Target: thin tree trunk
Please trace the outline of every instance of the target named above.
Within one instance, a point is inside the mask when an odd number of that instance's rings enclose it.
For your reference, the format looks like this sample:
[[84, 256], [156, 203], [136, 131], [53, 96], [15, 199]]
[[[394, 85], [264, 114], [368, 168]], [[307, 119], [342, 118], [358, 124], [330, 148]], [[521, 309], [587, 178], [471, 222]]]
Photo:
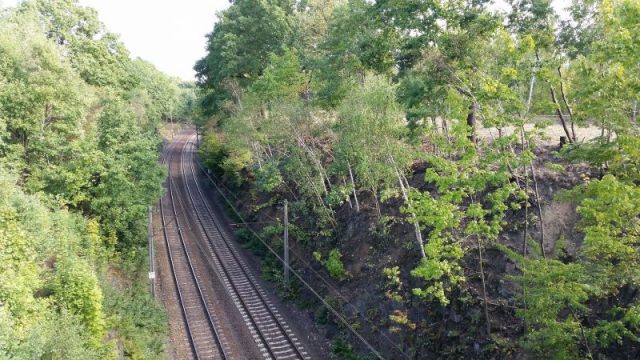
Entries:
[[259, 169], [262, 169], [261, 153], [259, 145], [256, 143], [253, 144], [253, 145], [255, 153], [256, 153], [256, 160], [258, 161]]
[[356, 189], [354, 178], [351, 166], [349, 162], [348, 163], [348, 168], [351, 182], [352, 186], [354, 199], [356, 207], [356, 211], [359, 212], [360, 212], [360, 208], [358, 199]]
[[443, 118], [442, 121], [443, 132], [446, 137], [449, 138], [449, 133], [448, 124], [445, 118]]
[[325, 168], [322, 168], [323, 172], [323, 174], [327, 183], [329, 191], [331, 191], [333, 186], [331, 181], [326, 170], [323, 169]]
[[469, 138], [475, 145], [477, 141], [476, 132], [477, 121], [476, 116], [477, 105], [474, 101], [469, 107], [469, 112], [467, 118], [467, 124], [470, 129], [471, 134], [470, 132]]
[[559, 73], [560, 83], [560, 90], [562, 99], [565, 106], [569, 115], [570, 120], [571, 124], [572, 139], [572, 143], [576, 141], [575, 124], [573, 113], [568, 101], [567, 98], [566, 94], [564, 90], [563, 79], [562, 70], [561, 72], [561, 67], [560, 65], [557, 69], [558, 75]]
[[538, 214], [540, 225], [540, 242], [541, 254], [543, 258], [546, 258], [545, 250], [544, 246], [545, 242], [545, 231], [542, 206], [539, 191], [537, 179], [534, 168], [533, 163], [534, 162], [530, 162], [530, 167], [536, 200]]
[[[326, 210], [329, 215], [331, 222], [334, 227], [336, 226], [333, 210], [325, 204], [324, 200], [321, 195], [321, 194], [316, 187], [316, 186], [311, 185], [313, 186], [311, 186], [318, 200], [318, 203]], [[309, 180], [311, 184], [313, 184], [313, 180], [312, 177], [309, 177], [308, 182]]]
[[172, 116], [170, 116], [171, 132], [171, 138], [172, 140], [175, 134], [174, 133], [174, 127], [173, 120]]
[[230, 80], [226, 82], [226, 84], [228, 88], [232, 93], [237, 106], [242, 112], [243, 108], [242, 97], [241, 91], [239, 88], [239, 86], [235, 80]]
[[534, 87], [536, 78], [533, 74], [530, 80], [529, 89], [526, 106], [526, 112], [525, 117], [527, 117], [530, 111], [533, 94]]
[[319, 169], [319, 179], [322, 185], [325, 196], [328, 196], [329, 193], [325, 182], [325, 179], [321, 171]]
[[[526, 264], [527, 256], [527, 248], [528, 226], [528, 177], [526, 165], [523, 166], [524, 171], [525, 185], [525, 193], [527, 196], [525, 203], [525, 216], [523, 236], [522, 253], [523, 257], [525, 260], [524, 265]], [[523, 307], [526, 315], [527, 309], [527, 300], [526, 265], [522, 268], [523, 276]], [[521, 127], [521, 146], [523, 153], [525, 149], [525, 144], [524, 127]], [[526, 316], [524, 316], [523, 321], [524, 333], [527, 334], [527, 329]]]
[[[422, 258], [427, 258], [424, 250], [424, 245], [422, 236], [419, 224], [415, 213], [411, 212], [411, 215], [414, 221], [414, 228], [417, 241], [419, 245]], [[399, 183], [403, 198], [408, 205], [410, 205], [410, 201], [402, 178], [399, 171], [395, 166], [395, 162], [391, 156], [392, 163], [393, 161], [395, 171], [398, 178]]]
[[479, 237], [476, 236], [477, 243], [479, 256], [479, 268], [481, 277], [483, 296], [484, 310], [486, 330], [488, 335], [491, 336], [491, 323], [488, 310], [488, 303], [486, 285], [484, 269], [483, 262], [482, 245]]
[[324, 179], [326, 179], [330, 187], [331, 183], [326, 172], [323, 167], [321, 162], [315, 155], [312, 149], [307, 146], [303, 139], [299, 136], [298, 142], [307, 153], [311, 159], [316, 165], [319, 172], [323, 188], [325, 195], [328, 195], [328, 189]]
[[[528, 226], [528, 215], [529, 197], [528, 199], [529, 193], [529, 186], [528, 171], [527, 166], [523, 163], [523, 169], [525, 185], [525, 193], [527, 197], [525, 204], [525, 220], [524, 225], [525, 223], [523, 238], [523, 255], [526, 259], [527, 248]], [[526, 149], [525, 136], [524, 128], [522, 125], [521, 130], [521, 150], [523, 154]]]
[[563, 114], [554, 89], [553, 86], [550, 86], [550, 91], [552, 99], [553, 102], [556, 108], [557, 113], [560, 118], [564, 131], [570, 143], [574, 143], [574, 141], [573, 137], [569, 131], [568, 126], [567, 128], [567, 123]]
[[581, 335], [583, 343], [587, 351], [588, 358], [593, 360], [593, 356], [589, 345], [586, 336], [582, 323], [578, 317], [577, 316], [574, 310], [570, 305], [569, 307], [568, 307], [574, 319], [578, 324], [580, 328], [581, 332]]
[[377, 213], [380, 219], [382, 216], [381, 209], [379, 201], [377, 194], [377, 190], [373, 189], [371, 191], [373, 195], [377, 212]]
[[[349, 197], [348, 195], [347, 200], [349, 204], [350, 208], [353, 208], [353, 206], [350, 196]], [[347, 179], [343, 176], [342, 175], [343, 184], [346, 186], [347, 185], [346, 180]]]

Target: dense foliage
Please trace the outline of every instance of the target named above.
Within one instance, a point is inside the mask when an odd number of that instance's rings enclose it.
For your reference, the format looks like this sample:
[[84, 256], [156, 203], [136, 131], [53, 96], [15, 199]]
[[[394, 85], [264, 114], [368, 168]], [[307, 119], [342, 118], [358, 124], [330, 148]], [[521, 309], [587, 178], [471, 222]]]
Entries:
[[[313, 237], [306, 250], [327, 266], [330, 275], [344, 282], [341, 256], [322, 261], [321, 254], [333, 248], [349, 249], [349, 243], [336, 243], [337, 233], [362, 220], [361, 214], [372, 208], [377, 219], [370, 236], [385, 235], [402, 214], [414, 230], [403, 246], [411, 252], [411, 263], [389, 264], [381, 276], [390, 283], [385, 289], [392, 307], [388, 332], [401, 333], [407, 352], [420, 356], [501, 357], [523, 354], [533, 358], [589, 358], [616, 357], [637, 352], [640, 329], [639, 256], [640, 197], [639, 187], [640, 3], [636, 0], [573, 1], [563, 20], [548, 1], [511, 0], [505, 10], [496, 10], [485, 1], [235, 0], [210, 33], [208, 55], [197, 64], [203, 111], [211, 129], [200, 152], [206, 165], [235, 188], [248, 187], [271, 195], [268, 205], [287, 199], [292, 203], [294, 223], [303, 224]], [[570, 225], [573, 241], [545, 237], [544, 205], [564, 200], [576, 204], [579, 222]], [[557, 168], [576, 168], [582, 166], [581, 181], [564, 181], [566, 190], [556, 201], [539, 186], [541, 172], [568, 179], [574, 175]], [[450, 315], [470, 308], [469, 327], [456, 330]], [[487, 260], [489, 250], [493, 259], [516, 266], [510, 274], [500, 273]], [[558, 136], [547, 138], [550, 113], [565, 146], [557, 153]], [[512, 284], [509, 296], [496, 294], [497, 281]], [[583, 127], [599, 130], [599, 135], [586, 139], [576, 134]], [[424, 181], [411, 180], [419, 166], [426, 166]], [[470, 341], [446, 339], [465, 330]], [[518, 322], [510, 330], [496, 322]], [[388, 260], [367, 258], [369, 264]]]
[[163, 313], [149, 296], [140, 274], [146, 254], [147, 209], [161, 195], [164, 172], [158, 162], [159, 128], [163, 119], [188, 113], [189, 85], [181, 86], [141, 59], [133, 60], [116, 35], [107, 31], [93, 9], [79, 6], [75, 0], [28, 0], [13, 8], [1, 10], [0, 17], [0, 358], [31, 358], [68, 359], [113, 358], [124, 355], [134, 358], [155, 358], [162, 352], [166, 326]]

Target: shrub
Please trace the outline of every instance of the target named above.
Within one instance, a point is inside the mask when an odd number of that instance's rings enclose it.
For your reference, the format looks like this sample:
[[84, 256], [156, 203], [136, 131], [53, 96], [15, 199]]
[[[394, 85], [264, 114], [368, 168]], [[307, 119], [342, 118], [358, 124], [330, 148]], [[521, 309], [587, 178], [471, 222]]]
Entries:
[[145, 359], [160, 358], [164, 349], [163, 339], [168, 335], [167, 318], [161, 307], [149, 294], [144, 292], [144, 287], [148, 284], [143, 280], [131, 288], [121, 289], [107, 285], [105, 287], [105, 312], [109, 314], [108, 322], [110, 326], [116, 330], [119, 336], [123, 338], [124, 351], [128, 358], [139, 359]]
[[62, 260], [58, 264], [53, 286], [55, 296], [61, 306], [67, 308], [74, 314], [79, 316], [91, 334], [96, 346], [100, 344], [101, 340], [104, 335], [105, 327], [102, 305], [103, 295], [96, 276], [94, 272], [89, 265], [81, 259], [69, 257]]
[[226, 159], [222, 162], [221, 166], [223, 173], [223, 178], [226, 183], [234, 187], [239, 187], [243, 183], [244, 179], [242, 175], [242, 171], [251, 163], [251, 153], [248, 151], [236, 151], [230, 153]]
[[228, 151], [219, 137], [216, 133], [210, 132], [204, 136], [199, 150], [199, 154], [205, 166], [219, 176], [223, 175], [222, 163], [228, 158]]
[[256, 182], [256, 186], [260, 191], [267, 192], [272, 192], [278, 189], [279, 186], [283, 183], [283, 179], [279, 170], [276, 163], [271, 162], [266, 164], [255, 172]]
[[327, 259], [324, 263], [327, 270], [332, 277], [339, 280], [342, 280], [346, 278], [347, 274], [341, 259], [342, 255], [338, 249], [334, 249], [330, 251]]

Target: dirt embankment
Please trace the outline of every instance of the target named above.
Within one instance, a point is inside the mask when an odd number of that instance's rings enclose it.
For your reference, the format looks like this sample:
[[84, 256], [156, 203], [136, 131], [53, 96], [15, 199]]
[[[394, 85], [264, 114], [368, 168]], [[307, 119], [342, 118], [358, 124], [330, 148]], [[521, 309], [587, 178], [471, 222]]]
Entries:
[[[516, 315], [521, 289], [511, 278], [521, 271], [498, 247], [489, 245], [486, 250], [485, 263], [491, 335], [487, 334], [484, 321], [477, 249], [469, 243], [463, 263], [467, 280], [462, 289], [453, 293], [451, 304], [446, 307], [419, 299], [410, 293], [419, 283], [410, 273], [419, 263], [419, 253], [413, 227], [405, 221], [405, 216], [399, 210], [403, 202], [397, 197], [382, 203], [379, 216], [373, 196], [363, 191], [359, 195], [361, 210], [358, 214], [347, 202], [335, 209], [337, 227], [328, 235], [319, 234], [316, 219], [307, 215], [292, 214], [292, 222], [310, 235], [304, 242], [293, 238], [294, 265], [328, 302], [335, 306], [357, 331], [387, 358], [398, 359], [409, 357], [415, 359], [459, 357], [474, 358], [520, 358], [522, 353], [517, 344], [522, 332], [522, 321]], [[551, 170], [548, 164], [557, 161], [552, 156], [557, 147], [547, 144], [539, 147], [538, 159], [534, 165], [541, 201], [546, 254], [563, 251], [563, 256], [573, 256], [582, 236], [572, 231], [578, 219], [574, 204], [557, 201], [554, 197], [560, 190], [571, 188], [589, 175], [585, 167], [567, 165], [562, 172]], [[293, 299], [314, 323], [317, 330], [333, 342], [334, 348], [341, 349], [343, 344], [339, 339], [347, 339], [360, 351], [366, 354], [366, 348], [341, 325], [311, 293], [301, 290]], [[281, 220], [280, 208], [271, 196], [254, 192], [247, 186], [236, 193], [239, 204], [243, 203], [256, 231]], [[523, 211], [513, 211], [507, 214], [507, 225], [497, 242], [518, 251], [522, 249], [525, 218]], [[324, 259], [332, 249], [339, 249], [348, 275], [341, 282], [331, 277], [322, 263], [314, 259], [319, 253]], [[425, 191], [433, 190], [424, 182], [425, 164], [418, 164], [409, 182], [415, 188]], [[539, 241], [542, 226], [531, 209], [527, 230], [532, 240]], [[400, 284], [391, 287], [385, 270], [398, 266]], [[557, 249], [558, 239], [565, 244], [562, 250]]]

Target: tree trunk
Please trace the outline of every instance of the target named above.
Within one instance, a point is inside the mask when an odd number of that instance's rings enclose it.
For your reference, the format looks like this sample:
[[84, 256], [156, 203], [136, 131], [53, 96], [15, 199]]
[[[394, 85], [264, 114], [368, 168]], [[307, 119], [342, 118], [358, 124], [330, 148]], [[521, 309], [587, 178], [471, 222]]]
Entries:
[[273, 154], [272, 149], [270, 145], [271, 144], [267, 144], [267, 147], [270, 158], [273, 159]]
[[[411, 215], [414, 221], [414, 228], [417, 241], [419, 245], [422, 258], [425, 258], [426, 256], [424, 249], [424, 245], [420, 228], [419, 224], [417, 220], [415, 213], [411, 212]], [[403, 197], [403, 198], [407, 204], [411, 204], [401, 175], [398, 169], [394, 164], [395, 171], [397, 175]], [[391, 158], [392, 162], [394, 160]]]
[[544, 246], [545, 240], [545, 230], [544, 226], [543, 211], [539, 191], [537, 179], [534, 168], [533, 163], [534, 162], [530, 162], [530, 167], [536, 200], [538, 214], [540, 225], [540, 242], [541, 254], [543, 258], [547, 258], [546, 257]]
[[232, 92], [232, 93], [236, 104], [240, 110], [243, 110], [242, 95], [240, 87], [236, 80], [231, 79], [233, 80], [227, 80], [225, 85], [228, 87], [226, 88]]
[[449, 138], [449, 133], [448, 124], [445, 118], [443, 118], [442, 121], [442, 126], [444, 135], [448, 138]]
[[[321, 161], [317, 158], [315, 154], [311, 148], [307, 146], [303, 138], [299, 136], [298, 142], [303, 149], [310, 157], [311, 161], [315, 163], [320, 174], [320, 177], [325, 195], [329, 195], [328, 194], [327, 182], [329, 185], [331, 188], [331, 183], [327, 174], [322, 165]], [[326, 178], [327, 183], [324, 182]]]
[[575, 142], [576, 140], [575, 125], [573, 113], [568, 101], [567, 98], [566, 94], [564, 90], [563, 80], [562, 73], [560, 65], [557, 69], [560, 79], [560, 90], [562, 99], [565, 106], [569, 115], [571, 126], [572, 138], [572, 142]]
[[533, 96], [533, 92], [536, 78], [535, 75], [533, 75], [530, 80], [528, 96], [526, 106], [526, 112], [525, 117], [529, 115], [528, 114], [530, 111], [532, 98]]
[[491, 336], [491, 324], [488, 309], [488, 305], [486, 285], [484, 269], [483, 261], [484, 261], [482, 253], [482, 245], [480, 240], [478, 236], [475, 237], [477, 242], [479, 257], [479, 268], [481, 277], [483, 297], [484, 308], [485, 322], [486, 327], [487, 335]]
[[[525, 186], [525, 193], [527, 197], [525, 204], [525, 215], [524, 224], [523, 245], [523, 257], [525, 257], [526, 259], [527, 251], [528, 223], [528, 218], [529, 196], [529, 186], [528, 171], [527, 167], [524, 163], [522, 167], [523, 170]], [[521, 150], [523, 154], [526, 149], [525, 136], [524, 128], [522, 125], [521, 130]]]
[[570, 143], [571, 143], [575, 142], [567, 126], [567, 123], [563, 114], [554, 89], [553, 86], [550, 86], [550, 92], [552, 99], [553, 102], [556, 108], [557, 115], [559, 116], [564, 131]]
[[319, 168], [319, 179], [322, 185], [325, 196], [328, 196], [329, 193], [328, 192], [327, 185], [326, 185], [324, 177], [321, 170]]
[[574, 319], [578, 324], [580, 328], [582, 340], [585, 347], [587, 351], [587, 355], [589, 359], [593, 360], [593, 356], [586, 336], [582, 322], [577, 316], [574, 310], [571, 306], [568, 306], [572, 316]]
[[374, 198], [377, 213], [380, 219], [381, 218], [382, 218], [381, 208], [377, 194], [377, 190], [376, 189], [372, 189], [371, 191]]
[[[523, 257], [525, 260], [522, 270], [523, 275], [523, 307], [525, 314], [527, 311], [527, 296], [526, 267], [527, 251], [528, 223], [528, 177], [526, 165], [523, 168], [525, 184], [525, 193], [527, 196], [525, 203], [525, 216], [523, 236], [522, 253]], [[521, 146], [523, 153], [525, 149], [525, 143], [524, 128], [522, 125], [521, 130]], [[523, 317], [523, 322], [524, 334], [527, 335], [527, 326], [526, 317]]]
[[469, 140], [473, 142], [475, 144], [477, 143], [476, 130], [477, 123], [476, 116], [477, 105], [474, 101], [469, 107], [469, 112], [467, 118], [467, 124], [470, 129], [470, 131]]
[[171, 138], [172, 140], [175, 134], [174, 133], [174, 129], [173, 118], [174, 117], [170, 116], [171, 132]]
[[359, 212], [360, 212], [360, 208], [355, 185], [354, 178], [351, 166], [349, 162], [348, 163], [348, 168], [351, 182], [352, 186], [354, 199], [356, 207], [356, 211]]
[[258, 161], [259, 169], [262, 169], [261, 152], [260, 147], [258, 143], [254, 143], [253, 145], [255, 153], [256, 153], [256, 160]]
[[[347, 200], [349, 204], [350, 208], [353, 208], [353, 206], [350, 196], [349, 197], [348, 195]], [[343, 183], [346, 187], [346, 184], [347, 186], [346, 179], [344, 176], [342, 177]]]
[[307, 182], [308, 180], [310, 185], [311, 183], [311, 188], [314, 193], [315, 194], [319, 204], [322, 208], [326, 210], [330, 218], [331, 222], [334, 227], [337, 225], [335, 219], [333, 210], [325, 204], [325, 202], [321, 195], [321, 192], [315, 187], [312, 175], [307, 176]]

